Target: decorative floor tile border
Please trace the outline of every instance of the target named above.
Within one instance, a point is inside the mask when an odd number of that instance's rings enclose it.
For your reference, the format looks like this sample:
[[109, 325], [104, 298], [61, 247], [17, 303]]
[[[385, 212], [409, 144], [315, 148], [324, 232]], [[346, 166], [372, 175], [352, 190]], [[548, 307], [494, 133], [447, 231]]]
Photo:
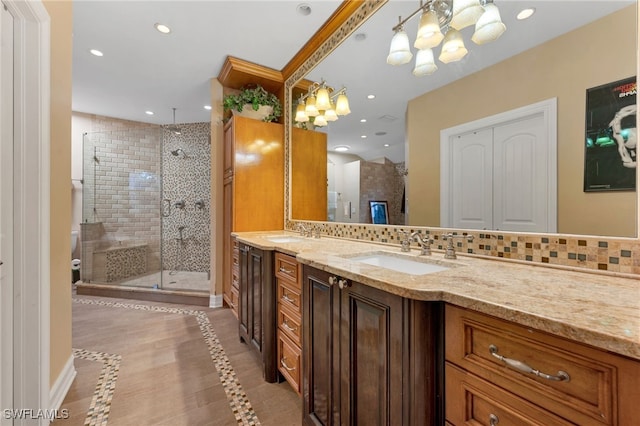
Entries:
[[[202, 334], [221, 382], [231, 409], [239, 425], [258, 426], [260, 422], [240, 383], [232, 366], [210, 323], [209, 319], [204, 311], [142, 304], [135, 304], [88, 299], [73, 298], [74, 303], [120, 308], [195, 316]], [[103, 426], [106, 425], [106, 418], [104, 422], [99, 424]], [[97, 422], [90, 425], [98, 425]]]
[[111, 354], [81, 349], [73, 349], [73, 357], [86, 360], [102, 362], [103, 365], [84, 424], [86, 426], [106, 426], [117, 379], [121, 359], [121, 355]]

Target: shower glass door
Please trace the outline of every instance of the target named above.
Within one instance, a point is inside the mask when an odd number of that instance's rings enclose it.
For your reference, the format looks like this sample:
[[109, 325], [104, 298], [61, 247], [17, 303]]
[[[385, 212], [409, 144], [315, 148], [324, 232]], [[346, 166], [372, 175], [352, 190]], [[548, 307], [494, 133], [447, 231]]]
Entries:
[[134, 286], [161, 289], [162, 285], [162, 238], [161, 201], [160, 196], [162, 189], [161, 179], [162, 129], [157, 126], [85, 134], [83, 140], [83, 211], [81, 229], [81, 281], [85, 283]]

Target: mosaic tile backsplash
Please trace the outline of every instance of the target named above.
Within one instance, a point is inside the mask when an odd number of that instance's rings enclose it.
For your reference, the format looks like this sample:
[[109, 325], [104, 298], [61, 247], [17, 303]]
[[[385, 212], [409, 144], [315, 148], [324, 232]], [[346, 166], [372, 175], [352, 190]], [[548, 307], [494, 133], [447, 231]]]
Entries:
[[[640, 275], [640, 241], [629, 238], [621, 238], [565, 235], [559, 234], [524, 234], [478, 231], [463, 231], [452, 229], [403, 226], [374, 225], [368, 224], [320, 223], [308, 222], [309, 225], [321, 226], [323, 235], [394, 245], [400, 247], [399, 230], [412, 232], [419, 231], [424, 235], [431, 235], [433, 249], [445, 250], [448, 242], [443, 240], [443, 235], [451, 232], [455, 234], [473, 236], [473, 241], [469, 242], [465, 239], [456, 239], [454, 245], [456, 252], [543, 264], [635, 275]], [[296, 222], [289, 221], [286, 226], [290, 230], [294, 230]], [[414, 240], [411, 248], [420, 249]]]

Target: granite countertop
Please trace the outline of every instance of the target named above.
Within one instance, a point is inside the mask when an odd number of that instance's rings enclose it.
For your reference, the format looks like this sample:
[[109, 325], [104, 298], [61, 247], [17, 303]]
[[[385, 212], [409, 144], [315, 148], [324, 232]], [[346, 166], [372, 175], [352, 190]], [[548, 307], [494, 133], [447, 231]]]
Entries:
[[[433, 256], [419, 256], [419, 250], [413, 250], [409, 253], [401, 253], [399, 245], [380, 244], [325, 237], [319, 238], [303, 238], [299, 234], [282, 231], [233, 233], [239, 240], [262, 249], [273, 250], [296, 256], [299, 262], [403, 297], [428, 301], [442, 301], [507, 320], [640, 360], [640, 280], [608, 274], [557, 269], [533, 264], [526, 264], [459, 254], [457, 259], [445, 261], [443, 251], [433, 250]], [[447, 266], [447, 270], [424, 275], [413, 275], [355, 261], [350, 257], [371, 252], [383, 252]]]

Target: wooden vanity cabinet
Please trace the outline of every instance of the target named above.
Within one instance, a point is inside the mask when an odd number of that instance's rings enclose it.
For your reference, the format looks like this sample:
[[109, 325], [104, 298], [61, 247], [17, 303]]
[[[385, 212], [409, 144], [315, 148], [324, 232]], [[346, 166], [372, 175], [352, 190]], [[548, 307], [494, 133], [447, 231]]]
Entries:
[[279, 379], [276, 361], [276, 321], [275, 308], [276, 304], [273, 268], [273, 252], [269, 250], [262, 250], [247, 244], [239, 243], [239, 301], [238, 305], [239, 323], [239, 333], [240, 339], [250, 346], [259, 354], [263, 367], [263, 375], [266, 382], [275, 382]]
[[[445, 309], [446, 363], [446, 420], [452, 425], [475, 424], [481, 425], [506, 424], [533, 425], [626, 425], [637, 424], [637, 405], [640, 400], [640, 362], [510, 322], [447, 304]], [[550, 377], [515, 370], [498, 356], [522, 363]]]
[[303, 276], [303, 379], [303, 423], [310, 425], [422, 425], [441, 424], [441, 372], [438, 367], [442, 362], [439, 327], [441, 323], [441, 304], [410, 300], [358, 283], [350, 281], [305, 265]]

